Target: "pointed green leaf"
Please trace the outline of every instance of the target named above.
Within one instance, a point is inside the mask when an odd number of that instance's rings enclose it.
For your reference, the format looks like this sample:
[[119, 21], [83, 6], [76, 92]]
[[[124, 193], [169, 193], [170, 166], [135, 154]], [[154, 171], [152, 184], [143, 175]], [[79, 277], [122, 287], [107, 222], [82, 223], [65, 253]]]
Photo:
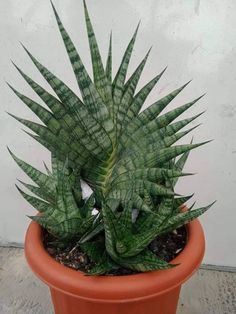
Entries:
[[192, 198], [194, 194], [191, 195], [187, 196], [186, 196], [175, 198], [174, 198], [173, 202], [173, 206], [176, 211], [178, 210], [179, 212], [180, 206], [181, 206], [185, 204], [188, 200]]
[[111, 115], [112, 118], [113, 116], [113, 104], [112, 95], [111, 84], [109, 84], [108, 79], [105, 72], [97, 43], [97, 41], [94, 32], [90, 19], [85, 1], [83, 1], [84, 5], [85, 17], [86, 21], [87, 31], [89, 41], [91, 57], [92, 61], [94, 80], [95, 86], [98, 92], [107, 106]]
[[116, 182], [112, 188], [113, 189], [124, 190], [132, 188], [134, 192], [138, 194], [143, 196], [145, 190], [150, 194], [152, 195], [169, 196], [174, 194], [171, 190], [159, 184], [158, 184], [148, 181], [138, 179], [134, 180], [120, 181]]
[[124, 90], [124, 85], [126, 77], [128, 67], [133, 49], [139, 26], [139, 23], [128, 45], [119, 68], [112, 85], [113, 98], [115, 107], [114, 106], [115, 116], [118, 111], [118, 109]]
[[162, 167], [165, 163], [178, 156], [186, 152], [203, 145], [209, 142], [209, 141], [200, 143], [196, 144], [178, 145], [172, 147], [161, 149], [158, 151], [145, 154], [139, 154], [135, 155], [135, 152], [132, 157], [131, 159], [130, 156], [129, 156], [120, 160], [120, 162], [116, 164], [116, 169], [119, 169], [119, 167], [125, 167], [125, 169], [129, 170], [133, 170], [143, 168]]
[[182, 86], [164, 97], [153, 104], [143, 111], [137, 118], [141, 123], [141, 124], [145, 124], [150, 121], [157, 117], [168, 105], [190, 82], [188, 82]]
[[[123, 131], [122, 136], [120, 139], [120, 144], [122, 148], [122, 149], [127, 146], [131, 143], [135, 143], [140, 140], [143, 136], [149, 135], [150, 136], [151, 135], [153, 131], [159, 130], [165, 127], [168, 127], [170, 123], [176, 119], [179, 116], [194, 105], [201, 97], [200, 97], [195, 100], [186, 104], [176, 108], [157, 118], [152, 120], [146, 124], [144, 125], [140, 123], [137, 119], [134, 119], [132, 124], [127, 126], [126, 133], [124, 132]], [[155, 140], [155, 137], [150, 137], [154, 140]], [[134, 128], [134, 124], [136, 125]]]
[[53, 195], [55, 190], [55, 182], [54, 180], [30, 165], [17, 157], [8, 149], [12, 157], [21, 169], [35, 182], [38, 186], [43, 187], [47, 189], [49, 193]]
[[[101, 123], [104, 127], [107, 133], [111, 134], [113, 130], [113, 125], [109, 118], [109, 114], [106, 106], [103, 102], [100, 96], [90, 78], [87, 72], [75, 47], [63, 25], [56, 11], [54, 5], [53, 8], [54, 12], [57, 22], [58, 26], [68, 54], [70, 60], [78, 83], [84, 102], [89, 109], [90, 112], [96, 120], [96, 121]], [[37, 62], [35, 66], [40, 66]], [[93, 42], [94, 45], [94, 39]]]
[[110, 35], [109, 48], [107, 60], [106, 65], [106, 75], [109, 83], [112, 84], [112, 32]]
[[112, 183], [118, 181], [122, 181], [125, 177], [128, 180], [134, 179], [134, 180], [138, 179], [142, 179], [155, 182], [161, 181], [168, 178], [173, 178], [183, 176], [188, 174], [185, 174], [180, 171], [171, 169], [159, 168], [147, 168], [145, 169], [139, 169], [131, 171], [126, 171], [117, 176], [119, 174], [115, 173], [114, 174], [114, 181], [110, 182]]
[[[179, 158], [177, 162], [175, 162], [175, 167], [180, 171], [182, 171], [187, 160], [190, 152], [189, 150], [188, 152], [186, 152]], [[178, 180], [178, 178], [173, 178], [172, 180], [172, 184], [175, 186]], [[190, 144], [194, 143], [193, 142], [193, 140], [191, 140]]]
[[150, 50], [149, 50], [145, 57], [141, 62], [135, 71], [131, 76], [124, 86], [124, 90], [120, 105], [118, 106], [117, 121], [117, 126], [119, 132], [123, 126], [124, 128], [124, 121], [123, 121], [126, 117], [127, 116], [127, 112], [131, 104], [134, 99], [134, 94], [139, 80], [147, 60], [150, 52]]
[[42, 213], [46, 213], [50, 215], [50, 213], [54, 211], [55, 209], [50, 204], [43, 201], [35, 197], [29, 195], [22, 190], [16, 185], [16, 187], [25, 200], [27, 200], [31, 206], [32, 206], [37, 210]]
[[215, 202], [213, 202], [213, 203], [207, 206], [190, 211], [185, 212], [176, 214], [176, 215], [170, 217], [165, 223], [160, 230], [160, 234], [163, 234], [171, 231], [176, 229], [189, 222], [206, 212], [209, 208], [213, 206]]
[[60, 128], [60, 125], [57, 119], [55, 119], [52, 113], [37, 103], [26, 96], [20, 93], [9, 84], [8, 83], [9, 86], [18, 97], [33, 111], [44, 124], [48, 126], [50, 130], [56, 134]]
[[151, 271], [164, 269], [168, 269], [174, 267], [174, 265], [169, 264], [166, 262], [162, 260], [157, 258], [151, 251], [146, 250], [135, 256], [124, 259], [117, 259], [119, 262], [119, 264], [132, 270], [140, 272], [146, 272]]
[[134, 99], [128, 110], [127, 115], [127, 122], [132, 121], [133, 118], [137, 116], [143, 105], [147, 97], [150, 93], [165, 71], [166, 70], [165, 68], [162, 72], [155, 77], [140, 90], [134, 98]]
[[39, 187], [29, 184], [26, 183], [20, 180], [18, 180], [19, 182], [31, 192], [40, 198], [52, 204], [53, 203], [55, 203], [55, 192], [54, 195], [48, 193], [47, 189], [43, 188], [44, 187]]

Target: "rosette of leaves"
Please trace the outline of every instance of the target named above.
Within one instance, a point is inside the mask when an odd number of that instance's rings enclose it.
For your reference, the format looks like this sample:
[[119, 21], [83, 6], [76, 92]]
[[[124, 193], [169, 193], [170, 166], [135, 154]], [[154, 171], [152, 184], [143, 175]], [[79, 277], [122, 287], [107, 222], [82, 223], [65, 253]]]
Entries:
[[[197, 217], [209, 208], [210, 206], [181, 213], [179, 208], [189, 197], [178, 197], [173, 189], [177, 179], [185, 174], [182, 170], [189, 151], [206, 143], [176, 145], [175, 143], [195, 128], [183, 129], [198, 117], [201, 113], [192, 117], [173, 121], [194, 105], [201, 97], [163, 114], [161, 113], [175, 97], [186, 87], [188, 83], [153, 103], [146, 109], [141, 111], [144, 102], [163, 74], [165, 70], [158, 74], [137, 92], [136, 88], [150, 53], [150, 49], [127, 80], [127, 72], [138, 30], [137, 27], [125, 51], [117, 73], [112, 77], [112, 37], [111, 37], [105, 66], [104, 67], [85, 1], [84, 2], [85, 17], [93, 72], [93, 80], [89, 75], [70, 37], [64, 27], [53, 5], [52, 5], [60, 32], [74, 72], [82, 98], [70, 89], [67, 85], [44, 66], [25, 48], [27, 53], [39, 71], [57, 95], [51, 94], [16, 66], [21, 75], [42, 100], [48, 109], [11, 87], [17, 96], [36, 114], [43, 124], [40, 124], [14, 116], [20, 122], [35, 133], [27, 133], [44, 146], [62, 162], [68, 157], [68, 166], [74, 174], [83, 179], [92, 189], [99, 214], [98, 222], [82, 235], [79, 242], [82, 247], [96, 264], [93, 274], [100, 274], [117, 265], [140, 271], [167, 268], [171, 265], [157, 259], [148, 248], [149, 243], [158, 235], [174, 229]], [[97, 242], [95, 237], [105, 231], [104, 240]], [[177, 162], [176, 157], [183, 155]]]
[[25, 183], [20, 181], [22, 185], [35, 195], [34, 196], [24, 192], [20, 187], [16, 185], [17, 189], [21, 194], [40, 214], [35, 216], [28, 216], [41, 225], [59, 241], [63, 241], [67, 242], [71, 240], [79, 240], [82, 235], [92, 227], [97, 215], [91, 215], [94, 208], [95, 201], [93, 193], [88, 199], [84, 200], [82, 197], [80, 182], [80, 178], [68, 167], [68, 161], [63, 162], [59, 160], [54, 156], [52, 158], [52, 172], [46, 166], [47, 174], [40, 171], [18, 158], [10, 151], [13, 158], [20, 167], [29, 177], [35, 184], [35, 185]]

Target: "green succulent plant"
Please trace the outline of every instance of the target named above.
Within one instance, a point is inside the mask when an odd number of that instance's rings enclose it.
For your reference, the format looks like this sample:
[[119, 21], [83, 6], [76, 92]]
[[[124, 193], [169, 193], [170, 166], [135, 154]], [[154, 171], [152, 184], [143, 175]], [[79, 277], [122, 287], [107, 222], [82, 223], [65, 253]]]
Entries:
[[[202, 114], [175, 122], [173, 121], [195, 104], [201, 97], [168, 112], [161, 114], [171, 101], [186, 87], [188, 83], [155, 102], [146, 109], [141, 111], [144, 102], [165, 71], [165, 69], [137, 92], [136, 88], [148, 58], [149, 50], [128, 80], [127, 72], [138, 30], [138, 26], [126, 49], [119, 68], [113, 79], [112, 72], [112, 36], [110, 42], [107, 60], [104, 67], [86, 5], [84, 0], [85, 17], [93, 71], [93, 81], [89, 75], [77, 51], [52, 4], [58, 26], [77, 80], [82, 99], [77, 95], [64, 83], [39, 62], [28, 50], [24, 48], [35, 65], [54, 91], [57, 97], [47, 91], [16, 66], [21, 75], [46, 105], [48, 109], [11, 87], [15, 93], [36, 115], [42, 121], [43, 125], [11, 115], [35, 133], [27, 133], [52, 153], [52, 173], [47, 168], [47, 174], [40, 172], [11, 153], [17, 163], [37, 185], [23, 184], [34, 196], [19, 190], [25, 199], [40, 212], [40, 216], [31, 217], [59, 239], [65, 241], [76, 240], [83, 251], [89, 255], [95, 266], [90, 270], [90, 274], [102, 274], [120, 266], [141, 272], [168, 268], [173, 266], [158, 258], [148, 249], [149, 243], [159, 235], [172, 231], [204, 213], [211, 205], [181, 213], [180, 207], [192, 196], [178, 196], [174, 188], [178, 178], [188, 174], [183, 172], [183, 168], [190, 151], [206, 143], [178, 145], [174, 144], [196, 127], [180, 131]], [[82, 199], [80, 178], [92, 188], [92, 196], [87, 200]], [[92, 211], [95, 208], [99, 211], [95, 216]]]
[[95, 204], [94, 193], [87, 199], [82, 199], [82, 193], [80, 183], [80, 178], [68, 166], [68, 161], [62, 162], [53, 155], [52, 158], [52, 173], [46, 166], [47, 174], [41, 172], [18, 158], [10, 151], [13, 158], [20, 167], [32, 180], [36, 185], [27, 184], [21, 181], [21, 184], [36, 196], [34, 196], [26, 193], [16, 185], [17, 189], [26, 200], [43, 215], [37, 216], [30, 216], [30, 218], [34, 220], [44, 227], [53, 235], [57, 238], [64, 241], [68, 241], [72, 239], [80, 239], [85, 232], [91, 228], [96, 218], [96, 215], [91, 215]]

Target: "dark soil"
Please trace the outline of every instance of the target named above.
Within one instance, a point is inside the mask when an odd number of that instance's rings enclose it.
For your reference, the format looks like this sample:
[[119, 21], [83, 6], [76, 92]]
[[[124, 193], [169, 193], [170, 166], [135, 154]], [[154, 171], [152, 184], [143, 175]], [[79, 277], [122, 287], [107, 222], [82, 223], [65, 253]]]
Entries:
[[[55, 240], [45, 229], [44, 234], [44, 244], [45, 248], [50, 255], [57, 261], [62, 264], [68, 267], [85, 272], [91, 268], [93, 264], [87, 255], [82, 252], [79, 247], [75, 247], [76, 243], [72, 243], [64, 248], [59, 245], [55, 245]], [[159, 236], [150, 243], [149, 248], [157, 257], [166, 261], [169, 262], [175, 258], [184, 248], [187, 240], [187, 235], [186, 228], [183, 226], [171, 232], [164, 235]], [[123, 268], [119, 268], [108, 273], [107, 275], [128, 275], [136, 273], [131, 270]]]
[[55, 238], [51, 235], [44, 229], [43, 236], [43, 240], [44, 246], [47, 251], [55, 260], [59, 262], [59, 263], [71, 268], [85, 272], [90, 269], [91, 266], [93, 265], [88, 256], [79, 249], [81, 248], [75, 248], [76, 244], [76, 243], [67, 244], [67, 246], [65, 247], [61, 246], [59, 242], [58, 246], [55, 241]]
[[162, 235], [158, 237], [151, 242], [149, 246], [150, 250], [154, 253], [160, 258], [166, 261], [166, 262], [170, 262], [172, 260], [182, 251], [185, 246], [187, 239], [187, 234], [185, 226], [183, 226], [171, 232], [164, 235]]

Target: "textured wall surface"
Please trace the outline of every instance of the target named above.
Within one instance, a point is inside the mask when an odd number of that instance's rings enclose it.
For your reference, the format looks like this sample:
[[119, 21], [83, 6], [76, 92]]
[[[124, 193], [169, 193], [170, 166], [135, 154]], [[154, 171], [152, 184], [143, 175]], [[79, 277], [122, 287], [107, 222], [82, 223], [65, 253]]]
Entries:
[[[193, 152], [185, 170], [198, 173], [193, 177], [180, 180], [178, 192], [187, 194], [195, 192], [194, 198], [199, 206], [218, 200], [214, 208], [201, 218], [206, 231], [207, 247], [205, 263], [221, 265], [236, 266], [236, 251], [234, 246], [236, 213], [235, 209], [236, 195], [236, 100], [235, 92], [236, 82], [236, 39], [234, 30], [236, 25], [236, 2], [232, 0], [209, 0], [205, 1], [195, 0], [167, 0], [163, 1], [149, 0], [102, 0], [98, 1], [87, 0], [103, 56], [107, 51], [110, 30], [113, 29], [114, 51], [114, 73], [117, 68], [126, 45], [137, 23], [141, 20], [140, 30], [131, 65], [132, 71], [152, 44], [153, 48], [141, 82], [143, 84], [168, 65], [168, 69], [155, 90], [147, 100], [146, 105], [192, 79], [193, 81], [176, 100], [171, 103], [169, 109], [193, 99], [207, 91], [207, 95], [187, 114], [193, 115], [206, 109], [205, 114], [198, 120], [203, 124], [195, 133], [194, 141], [214, 139], [212, 143]], [[28, 74], [45, 87], [47, 86], [20, 46], [19, 41], [23, 42], [40, 61], [72, 87], [76, 93], [77, 88], [52, 12], [49, 0], [0, 0], [0, 94], [1, 99], [0, 122], [0, 198], [1, 202], [0, 241], [4, 245], [13, 242], [22, 243], [28, 220], [25, 214], [32, 214], [33, 210], [18, 194], [13, 184], [16, 178], [26, 178], [9, 157], [6, 148], [7, 144], [20, 157], [43, 170], [42, 160], [49, 161], [48, 153], [21, 131], [21, 125], [6, 115], [5, 110], [30, 119], [35, 119], [33, 115], [11, 92], [3, 80], [8, 81], [26, 94], [38, 100], [10, 63], [11, 58]], [[65, 25], [77, 46], [86, 65], [90, 68], [88, 49], [81, 1], [72, 0], [68, 1], [54, 0], [55, 4]]]

